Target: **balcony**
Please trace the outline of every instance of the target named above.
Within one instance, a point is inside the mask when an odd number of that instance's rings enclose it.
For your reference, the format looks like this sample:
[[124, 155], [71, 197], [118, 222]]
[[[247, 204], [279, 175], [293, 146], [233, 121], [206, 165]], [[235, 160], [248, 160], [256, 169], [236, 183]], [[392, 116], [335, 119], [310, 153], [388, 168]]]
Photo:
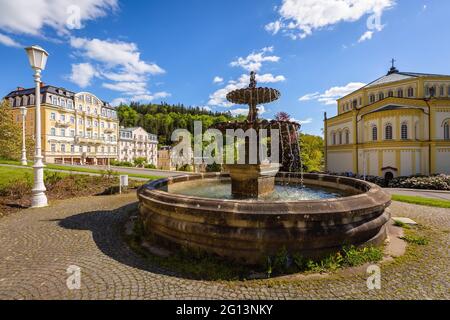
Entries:
[[75, 141], [76, 141], [77, 144], [97, 145], [102, 145], [104, 142], [101, 140], [93, 138], [80, 137], [76, 137]]
[[114, 133], [117, 131], [115, 129], [111, 128], [105, 128], [104, 131], [104, 133], [111, 134], [109, 133]]
[[67, 128], [71, 126], [71, 123], [70, 122], [60, 121], [56, 121], [56, 126], [58, 127]]

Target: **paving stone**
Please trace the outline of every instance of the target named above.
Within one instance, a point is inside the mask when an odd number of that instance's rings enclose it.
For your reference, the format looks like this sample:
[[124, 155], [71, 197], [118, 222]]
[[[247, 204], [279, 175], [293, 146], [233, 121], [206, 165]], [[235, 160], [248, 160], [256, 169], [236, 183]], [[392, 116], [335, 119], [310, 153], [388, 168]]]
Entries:
[[[430, 242], [429, 246], [417, 247], [413, 255], [403, 257], [398, 261], [381, 265], [382, 277], [382, 290], [370, 291], [366, 287], [367, 274], [363, 271], [358, 274], [340, 271], [335, 274], [318, 277], [300, 277], [291, 281], [263, 280], [240, 282], [222, 282], [194, 281], [152, 265], [128, 248], [121, 235], [129, 211], [137, 209], [136, 196], [131, 194], [109, 197], [94, 197], [68, 200], [52, 203], [51, 207], [33, 210], [27, 210], [0, 219], [0, 299], [175, 299], [308, 299], [450, 299], [450, 253], [448, 249], [450, 242], [450, 209], [429, 208], [394, 202], [391, 209], [395, 215], [412, 219], [424, 227]], [[72, 264], [81, 267], [81, 290], [68, 290], [66, 283], [68, 277], [67, 270]]]

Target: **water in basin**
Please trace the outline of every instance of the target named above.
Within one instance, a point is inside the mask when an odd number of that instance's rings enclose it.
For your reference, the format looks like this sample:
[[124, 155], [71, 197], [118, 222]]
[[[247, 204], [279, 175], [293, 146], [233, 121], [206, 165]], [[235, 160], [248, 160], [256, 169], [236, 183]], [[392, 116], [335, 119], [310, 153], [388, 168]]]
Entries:
[[[273, 193], [263, 196], [258, 199], [249, 199], [256, 201], [295, 201], [314, 200], [333, 199], [348, 196], [349, 194], [339, 190], [307, 186], [302, 187], [296, 184], [285, 184], [277, 183], [277, 184]], [[176, 183], [169, 186], [168, 191], [169, 193], [196, 197], [225, 200], [230, 200], [234, 199], [231, 190], [231, 180], [220, 180], [210, 179], [208, 180], [201, 180]]]

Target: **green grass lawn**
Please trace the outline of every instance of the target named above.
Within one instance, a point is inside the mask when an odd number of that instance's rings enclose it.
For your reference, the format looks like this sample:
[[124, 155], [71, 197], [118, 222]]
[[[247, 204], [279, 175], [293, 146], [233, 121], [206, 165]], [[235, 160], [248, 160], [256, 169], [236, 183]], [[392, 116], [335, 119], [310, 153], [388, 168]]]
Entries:
[[18, 168], [0, 167], [0, 189], [1, 189], [10, 183], [17, 180], [26, 179], [31, 179], [32, 177], [32, 173], [31, 169], [27, 168]]
[[[70, 172], [101, 174], [105, 173], [105, 171], [96, 169], [86, 168], [81, 166], [79, 167], [70, 167], [59, 165], [51, 164], [47, 164], [46, 167], [48, 169], [58, 170]], [[124, 173], [131, 178], [141, 178], [151, 180], [155, 180], [163, 178], [165, 177], [162, 177], [144, 174]], [[0, 164], [12, 165], [16, 165], [20, 166], [22, 164], [18, 161], [0, 160]], [[112, 175], [118, 176], [122, 174], [122, 173], [116, 171], [112, 171]], [[33, 163], [29, 162], [28, 166], [31, 167]]]
[[413, 204], [426, 206], [444, 208], [450, 208], [450, 201], [444, 200], [435, 199], [427, 198], [412, 196], [397, 195], [393, 195], [392, 198], [395, 201], [403, 202]]

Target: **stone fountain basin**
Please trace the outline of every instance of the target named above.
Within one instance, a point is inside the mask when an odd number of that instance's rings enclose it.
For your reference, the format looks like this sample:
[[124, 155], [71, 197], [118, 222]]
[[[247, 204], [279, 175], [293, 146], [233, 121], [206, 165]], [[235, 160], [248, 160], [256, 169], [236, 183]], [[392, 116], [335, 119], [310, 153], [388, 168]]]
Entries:
[[[273, 202], [238, 200], [222, 200], [192, 197], [167, 192], [169, 185], [188, 181], [206, 179], [228, 179], [228, 174], [212, 174], [202, 174], [163, 179], [149, 183], [138, 190], [138, 196], [140, 203], [140, 213], [147, 235], [161, 244], [173, 248], [183, 247], [191, 250], [209, 253], [244, 264], [253, 265], [264, 263], [268, 256], [273, 256], [285, 248], [291, 253], [298, 253], [310, 258], [319, 258], [338, 250], [344, 245], [380, 245], [387, 239], [387, 224], [390, 219], [389, 206], [392, 198], [379, 187], [371, 183], [349, 178], [315, 174], [304, 174], [305, 185], [332, 188], [354, 195], [347, 197], [316, 201], [301, 201]], [[292, 182], [301, 180], [299, 174], [280, 173], [276, 179], [287, 179]]]

